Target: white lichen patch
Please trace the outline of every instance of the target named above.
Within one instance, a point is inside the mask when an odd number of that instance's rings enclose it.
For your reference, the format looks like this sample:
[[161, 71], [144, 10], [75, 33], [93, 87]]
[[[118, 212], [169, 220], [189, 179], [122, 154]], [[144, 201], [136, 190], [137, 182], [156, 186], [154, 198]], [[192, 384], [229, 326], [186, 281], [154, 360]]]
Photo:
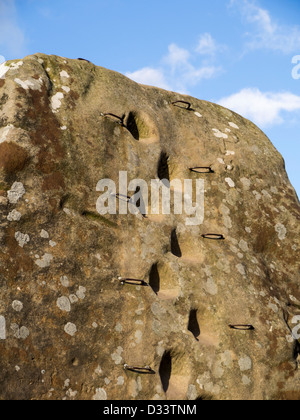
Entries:
[[119, 346], [115, 352], [111, 355], [112, 360], [114, 361], [116, 365], [120, 365], [121, 364], [123, 359], [121, 355], [123, 352], [124, 351], [122, 347]]
[[14, 210], [8, 214], [7, 219], [7, 220], [11, 222], [15, 221], [19, 221], [20, 220], [22, 216], [21, 213], [16, 210]]
[[123, 331], [123, 327], [121, 323], [117, 323], [116, 328], [115, 326], [115, 331], [119, 333], [121, 333]]
[[107, 395], [106, 391], [102, 388], [98, 388], [96, 389], [96, 393], [93, 397], [93, 400], [96, 401], [107, 400]]
[[17, 61], [19, 62], [14, 62], [9, 65], [10, 69], [15, 70], [19, 69], [24, 63], [23, 61]]
[[119, 376], [117, 379], [117, 385], [119, 386], [123, 386], [125, 382], [125, 380], [123, 376]]
[[250, 357], [246, 356], [246, 357], [241, 358], [238, 363], [239, 363], [240, 370], [242, 371], [242, 372], [251, 370], [252, 368], [252, 361]]
[[73, 391], [71, 388], [67, 390], [66, 393], [67, 397], [71, 398], [72, 399], [73, 399], [77, 396], [78, 392], [79, 391]]
[[20, 232], [16, 232], [15, 234], [15, 238], [21, 248], [23, 248], [26, 244], [30, 242], [30, 238], [28, 234], [24, 234]]
[[240, 180], [242, 184], [244, 189], [247, 191], [250, 189], [251, 185], [251, 181], [247, 178], [241, 178]]
[[43, 84], [43, 80], [42, 78], [36, 79], [34, 79], [30, 77], [28, 80], [23, 81], [18, 78], [16, 78], [13, 80], [25, 90], [30, 90], [28, 89], [41, 91], [42, 86]]
[[53, 259], [53, 255], [51, 254], [46, 253], [41, 259], [37, 259], [37, 261], [35, 261], [35, 265], [36, 263], [40, 268], [44, 268], [49, 267]]
[[49, 239], [49, 233], [43, 229], [40, 234], [40, 237], [44, 239]]
[[60, 73], [60, 77], [63, 79], [69, 79], [70, 77], [66, 71], [61, 71]]
[[56, 303], [58, 308], [62, 311], [66, 312], [70, 312], [71, 310], [71, 305], [70, 301], [68, 297], [63, 296], [59, 298], [58, 298]]
[[215, 137], [219, 138], [228, 139], [228, 135], [224, 133], [223, 134], [220, 130], [216, 129], [212, 129], [212, 130], [214, 133]]
[[157, 348], [156, 347], [156, 352], [158, 356], [162, 357], [165, 352], [165, 347], [163, 345], [163, 341], [161, 341], [160, 343], [159, 341]]
[[265, 199], [270, 200], [272, 200], [272, 196], [265, 190], [262, 190], [262, 193]]
[[53, 248], [57, 246], [57, 243], [51, 240], [49, 241], [49, 245]]
[[68, 288], [70, 285], [70, 283], [67, 276], [61, 276], [60, 279], [60, 283], [61, 281], [62, 286]]
[[278, 238], [282, 241], [286, 238], [287, 233], [287, 229], [286, 228], [283, 224], [279, 223], [275, 226], [275, 229], [278, 234]]
[[103, 371], [100, 365], [97, 365], [99, 366], [95, 369], [94, 373], [99, 376], [101, 376], [103, 373]]
[[59, 128], [63, 131], [66, 131], [67, 129], [67, 127], [65, 126], [63, 126]]
[[77, 303], [79, 300], [77, 296], [73, 294], [72, 293], [69, 297], [69, 299], [71, 303], [72, 304]]
[[11, 124], [7, 125], [7, 126], [0, 129], [0, 143], [2, 143], [6, 141], [8, 137], [8, 136], [11, 131], [17, 129]]
[[51, 99], [51, 104], [53, 112], [57, 112], [60, 107], [61, 107], [62, 103], [63, 102], [61, 102], [64, 97], [64, 94], [61, 92], [57, 92]]
[[231, 122], [229, 122], [229, 124], [232, 128], [239, 129], [239, 128], [235, 123]]
[[12, 187], [11, 190], [8, 191], [8, 199], [11, 204], [16, 204], [23, 196], [26, 192], [24, 187], [22, 183], [20, 182], [15, 182]]
[[251, 381], [250, 378], [249, 378], [245, 375], [243, 375], [242, 380], [243, 385], [247, 386], [251, 385]]
[[15, 338], [19, 339], [23, 339], [24, 340], [30, 335], [30, 331], [25, 327], [24, 326], [20, 328], [18, 324], [13, 323], [10, 328], [11, 328], [12, 331]]
[[66, 324], [64, 328], [65, 333], [73, 337], [77, 332], [77, 328], [75, 324], [69, 322], [69, 323]]
[[80, 286], [77, 292], [76, 293], [77, 297], [81, 300], [85, 299], [86, 288], [81, 286]]
[[220, 207], [220, 210], [223, 216], [223, 218], [224, 224], [227, 229], [231, 229], [232, 227], [232, 221], [230, 217], [230, 209], [226, 206], [223, 203]]
[[15, 300], [14, 302], [13, 300], [12, 307], [16, 312], [21, 312], [23, 309], [23, 303], [17, 300]]
[[230, 266], [230, 262], [225, 258], [221, 259], [219, 259], [216, 265], [218, 269], [226, 273], [226, 274], [230, 274], [231, 271]]
[[271, 187], [270, 189], [271, 193], [276, 194], [278, 194], [279, 193], [277, 187]]
[[209, 278], [206, 283], [205, 288], [206, 292], [213, 296], [217, 295], [218, 293], [218, 288], [215, 282], [212, 278]]
[[238, 264], [237, 266], [236, 264], [236, 267], [238, 271], [241, 275], [246, 276], [246, 272], [245, 268], [242, 264]]
[[67, 93], [69, 93], [71, 89], [67, 86], [62, 86], [62, 90], [63, 90]]
[[6, 340], [6, 321], [5, 317], [1, 315], [0, 318], [0, 340]]
[[6, 63], [7, 62], [5, 62], [1, 64], [0, 67], [0, 79], [5, 79], [5, 76], [8, 71], [9, 71], [10, 67], [11, 66], [7, 66]]
[[190, 384], [188, 388], [187, 395], [187, 399], [190, 401], [195, 401], [197, 399], [198, 393], [195, 385]]
[[135, 340], [137, 344], [140, 344], [142, 340], [143, 334], [141, 330], [137, 330], [135, 333]]
[[239, 245], [240, 249], [244, 252], [248, 252], [249, 250], [249, 248], [247, 242], [243, 240], [242, 239], [239, 243]]
[[262, 199], [262, 195], [258, 192], [257, 191], [253, 191], [253, 194], [258, 202], [260, 200]]
[[276, 315], [279, 311], [279, 309], [277, 305], [272, 303], [271, 300], [268, 305], [269, 310], [270, 308]]
[[228, 184], [230, 188], [235, 188], [235, 184], [233, 180], [230, 178], [226, 178], [225, 180], [227, 184]]
[[12, 70], [16, 70], [23, 65], [23, 61], [20, 61], [16, 63], [14, 62], [9, 65], [5, 62], [0, 65], [0, 79], [5, 79], [5, 76], [7, 72], [11, 69]]

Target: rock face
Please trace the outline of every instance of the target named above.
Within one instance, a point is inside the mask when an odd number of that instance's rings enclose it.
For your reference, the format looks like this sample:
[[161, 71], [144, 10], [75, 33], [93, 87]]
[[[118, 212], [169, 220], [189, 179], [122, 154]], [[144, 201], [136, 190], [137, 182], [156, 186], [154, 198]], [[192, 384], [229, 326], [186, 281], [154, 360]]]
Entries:
[[[1, 219], [0, 242], [0, 399], [189, 399], [300, 399], [300, 379], [298, 365], [299, 346], [296, 334], [300, 311], [299, 271], [300, 213], [299, 202], [285, 172], [283, 160], [263, 133], [249, 121], [217, 105], [155, 88], [139, 85], [121, 75], [83, 61], [38, 54], [6, 63], [0, 65], [0, 205]], [[205, 183], [205, 215], [203, 225], [187, 226], [185, 215], [100, 215], [95, 208], [100, 194], [96, 189], [99, 180], [107, 178], [119, 182], [119, 171], [128, 171], [128, 180], [142, 179], [150, 183], [152, 179], [203, 179]], [[122, 284], [119, 277], [144, 281]], [[189, 171], [201, 167], [207, 170]]]

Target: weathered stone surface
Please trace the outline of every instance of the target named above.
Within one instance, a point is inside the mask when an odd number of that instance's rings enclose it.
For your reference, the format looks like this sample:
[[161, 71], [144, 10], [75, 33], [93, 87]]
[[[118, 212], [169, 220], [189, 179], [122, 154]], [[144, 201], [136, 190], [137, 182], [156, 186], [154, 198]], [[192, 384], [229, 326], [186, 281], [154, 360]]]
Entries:
[[[120, 75], [87, 62], [37, 54], [18, 61], [8, 62], [0, 66], [0, 209], [1, 214], [0, 249], [0, 399], [300, 399], [300, 380], [297, 360], [300, 346], [291, 333], [293, 317], [300, 314], [299, 269], [299, 202], [285, 172], [283, 159], [262, 132], [250, 122], [219, 106], [170, 92], [139, 85]], [[191, 227], [185, 225], [185, 216], [171, 215], [144, 218], [131, 215], [100, 216], [96, 211], [98, 181], [107, 177], [117, 182], [121, 170], [128, 171], [128, 179], [140, 178], [149, 181], [167, 173], [171, 179], [205, 179], [205, 219], [203, 225]], [[152, 287], [121, 285], [118, 277], [142, 279]], [[124, 370], [124, 364], [141, 367], [150, 366], [155, 374], [141, 374]], [[191, 101], [193, 112], [170, 104], [177, 100]], [[126, 129], [113, 118], [102, 117], [106, 112], [125, 117]], [[198, 174], [188, 169], [202, 166], [212, 167], [212, 173]], [[201, 236], [208, 233], [222, 234], [226, 240], [212, 241]], [[252, 325], [255, 330], [243, 331], [228, 328], [238, 324]]]

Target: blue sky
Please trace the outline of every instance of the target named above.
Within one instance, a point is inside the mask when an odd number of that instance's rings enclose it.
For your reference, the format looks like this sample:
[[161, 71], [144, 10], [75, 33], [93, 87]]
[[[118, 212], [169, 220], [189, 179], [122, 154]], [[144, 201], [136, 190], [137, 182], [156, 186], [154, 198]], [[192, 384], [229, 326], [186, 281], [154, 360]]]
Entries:
[[0, 0], [0, 61], [17, 58], [38, 52], [73, 58], [84, 57], [101, 66], [118, 71], [139, 82], [190, 94], [195, 97], [219, 103], [232, 109], [255, 122], [266, 133], [285, 159], [288, 173], [292, 183], [300, 195], [300, 82], [300, 69], [295, 68], [300, 59], [300, 0], [179, 0]]

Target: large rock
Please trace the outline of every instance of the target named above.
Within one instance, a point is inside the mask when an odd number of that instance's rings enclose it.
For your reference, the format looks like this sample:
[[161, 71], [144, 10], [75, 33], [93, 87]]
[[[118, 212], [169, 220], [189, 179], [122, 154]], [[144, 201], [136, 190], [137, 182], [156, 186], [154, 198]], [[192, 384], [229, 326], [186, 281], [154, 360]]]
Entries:
[[[0, 201], [1, 221], [0, 242], [0, 398], [8, 399], [300, 399], [300, 387], [298, 364], [299, 343], [290, 331], [298, 325], [296, 317], [300, 312], [299, 271], [299, 202], [286, 174], [283, 160], [263, 133], [252, 123], [217, 105], [155, 88], [139, 85], [121, 75], [84, 61], [37, 54], [18, 61], [7, 62], [0, 66]], [[96, 191], [98, 181], [107, 177], [118, 182], [120, 171], [128, 171], [128, 180], [139, 178], [148, 181], [167, 176], [171, 179], [205, 179], [205, 220], [200, 226], [187, 226], [185, 215], [100, 215], [96, 210], [96, 203], [101, 193]], [[144, 280], [149, 285], [121, 284], [119, 277]], [[123, 369], [125, 364], [135, 367], [151, 366], [151, 373]], [[223, 235], [224, 240], [212, 240], [201, 237], [209, 233]], [[188, 169], [196, 167], [211, 167], [206, 173], [199, 174]], [[183, 103], [171, 104], [178, 100], [191, 102], [191, 110]], [[123, 117], [123, 123], [108, 113]], [[249, 325], [234, 329], [230, 325]]]

